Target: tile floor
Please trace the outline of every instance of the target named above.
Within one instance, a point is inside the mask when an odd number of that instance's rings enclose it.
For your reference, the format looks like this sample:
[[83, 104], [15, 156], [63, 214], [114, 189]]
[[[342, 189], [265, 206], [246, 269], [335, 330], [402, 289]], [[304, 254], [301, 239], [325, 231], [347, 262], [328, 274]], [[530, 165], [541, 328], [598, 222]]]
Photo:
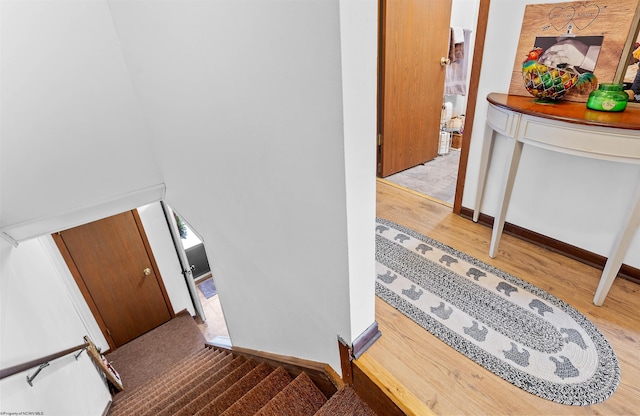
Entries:
[[460, 157], [460, 150], [452, 148], [448, 154], [439, 156], [436, 159], [387, 177], [385, 179], [391, 182], [404, 187], [450, 204], [454, 202], [458, 168]]
[[198, 288], [197, 290], [198, 295], [203, 307], [204, 312], [206, 317], [206, 321], [198, 324], [201, 331], [207, 340], [210, 341], [217, 336], [223, 336], [227, 337], [229, 336], [220, 303], [218, 294], [215, 295], [208, 299], [207, 299]]

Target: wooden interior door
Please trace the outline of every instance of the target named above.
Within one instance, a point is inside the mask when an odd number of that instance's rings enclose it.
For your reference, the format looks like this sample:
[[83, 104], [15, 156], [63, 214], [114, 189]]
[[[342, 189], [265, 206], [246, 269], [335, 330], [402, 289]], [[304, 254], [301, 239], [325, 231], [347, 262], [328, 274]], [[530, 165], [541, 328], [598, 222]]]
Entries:
[[81, 290], [112, 349], [120, 346], [171, 319], [173, 315], [172, 309], [139, 218], [136, 211], [128, 211], [117, 215], [60, 232], [54, 237]]
[[441, 65], [441, 58], [448, 56], [449, 33], [451, 10], [451, 0], [380, 0], [380, 53], [378, 122], [379, 126], [379, 176], [385, 177], [433, 159], [437, 156], [446, 67]]

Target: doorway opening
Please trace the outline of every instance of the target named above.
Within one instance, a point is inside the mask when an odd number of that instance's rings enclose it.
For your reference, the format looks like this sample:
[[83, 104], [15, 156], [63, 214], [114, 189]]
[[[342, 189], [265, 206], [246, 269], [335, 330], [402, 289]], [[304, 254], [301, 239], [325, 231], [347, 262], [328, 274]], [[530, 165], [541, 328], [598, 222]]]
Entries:
[[[444, 24], [441, 30], [449, 30], [448, 43], [445, 48], [450, 52], [441, 59], [442, 66], [446, 68], [443, 93], [441, 99], [441, 110], [433, 110], [434, 106], [428, 105], [406, 110], [404, 115], [413, 114], [419, 124], [421, 118], [439, 118], [439, 123], [432, 123], [428, 131], [424, 131], [424, 140], [437, 141], [437, 155], [422, 163], [407, 166], [406, 169], [382, 177], [390, 183], [436, 200], [450, 206], [454, 206], [457, 197], [461, 201], [462, 185], [458, 190], [458, 184], [463, 182], [469, 143], [467, 134], [466, 143], [463, 137], [468, 103], [474, 103], [475, 92], [470, 90], [473, 84], [472, 75], [476, 37], [482, 0], [452, 0], [450, 4], [451, 10], [448, 29]], [[401, 152], [408, 154], [418, 145], [413, 143]], [[470, 133], [473, 115], [470, 115], [468, 128]], [[395, 82], [384, 78], [380, 84], [382, 89], [385, 81]], [[429, 60], [430, 56], [423, 56], [420, 60]], [[410, 85], [409, 90], [415, 89], [417, 85]], [[398, 140], [390, 146], [403, 142]], [[383, 104], [379, 107], [386, 111]], [[416, 129], [407, 133], [414, 134]], [[384, 77], [385, 71], [379, 71]]]
[[[102, 347], [111, 351], [171, 319], [181, 310], [188, 310], [195, 317], [206, 339], [211, 341], [217, 336], [227, 336], [219, 345], [230, 345], [226, 323], [217, 294], [208, 298], [196, 285], [213, 278], [206, 255], [201, 267], [203, 247], [196, 249], [190, 263], [182, 244], [173, 211], [162, 202], [154, 202], [135, 209], [61, 231], [52, 235], [52, 249], [60, 254], [61, 273], [68, 285], [93, 337]], [[193, 278], [192, 271], [197, 268], [206, 271]], [[199, 238], [199, 244], [205, 244], [192, 228], [190, 233]]]
[[167, 322], [175, 316], [169, 294], [158, 263], [153, 253], [138, 210], [132, 210], [58, 232], [52, 235], [55, 243], [111, 350], [114, 350], [145, 333]]
[[167, 205], [163, 203], [168, 222], [170, 226], [176, 249], [182, 268], [183, 274], [198, 316], [198, 326], [207, 341], [224, 346], [230, 346], [230, 340], [216, 285], [205, 246], [205, 242], [201, 235], [190, 225], [188, 221]]
[[386, 177], [385, 179], [392, 183], [430, 197], [451, 206], [454, 202], [461, 154], [462, 138], [464, 130], [466, 103], [466, 94], [452, 94], [448, 93], [446, 84], [445, 86], [440, 123], [438, 150], [438, 155], [433, 159], [418, 165]]

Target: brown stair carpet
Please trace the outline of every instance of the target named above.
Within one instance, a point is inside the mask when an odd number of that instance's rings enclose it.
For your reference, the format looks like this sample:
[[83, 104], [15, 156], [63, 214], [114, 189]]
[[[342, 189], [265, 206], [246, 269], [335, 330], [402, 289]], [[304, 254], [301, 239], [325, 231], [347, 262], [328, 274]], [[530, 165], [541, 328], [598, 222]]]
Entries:
[[[200, 357], [208, 355], [208, 351], [206, 349], [202, 349], [193, 353], [169, 367], [164, 374], [160, 374], [149, 380], [146, 384], [139, 387], [130, 389], [126, 387], [128, 395], [124, 395], [119, 393], [114, 396], [114, 403], [117, 404], [129, 400], [133, 397], [138, 396], [142, 397], [152, 393], [154, 389], [154, 385], [152, 382], [157, 379], [161, 379], [168, 374], [170, 379], [174, 378], [181, 373], [187, 371], [190, 366], [197, 362]], [[123, 384], [128, 384], [127, 380], [123, 380]]]
[[152, 379], [148, 383], [137, 390], [133, 391], [128, 395], [119, 399], [119, 394], [116, 394], [111, 414], [114, 415], [129, 415], [133, 413], [133, 409], [140, 407], [140, 403], [147, 402], [153, 402], [173, 387], [180, 384], [193, 377], [194, 373], [199, 374], [199, 370], [207, 371], [213, 367], [216, 363], [227, 362], [233, 358], [229, 352], [213, 352], [215, 351], [204, 347], [201, 353], [192, 355], [186, 359], [181, 361], [164, 374]]
[[167, 416], [171, 415], [274, 416], [375, 416], [374, 412], [360, 399], [352, 388], [348, 387], [339, 390], [328, 400], [304, 371], [294, 378], [282, 367], [275, 368], [265, 363], [260, 363], [224, 349], [203, 347], [204, 343], [196, 324], [188, 313], [184, 313], [106, 356], [121, 374], [126, 391], [115, 394], [108, 416]]
[[189, 356], [190, 363], [180, 361], [188, 371], [173, 368], [163, 376], [154, 378], [146, 385], [113, 405], [109, 412], [110, 416], [134, 415], [139, 416], [195, 415], [202, 416], [218, 415], [227, 416], [312, 416], [375, 416], [374, 412], [360, 399], [352, 388], [346, 387], [339, 390], [328, 400], [304, 371], [293, 380], [283, 367], [274, 369], [265, 363], [258, 363], [227, 351], [205, 348], [203, 354], [193, 354]]
[[224, 416], [252, 416], [258, 411], [270, 400], [290, 383], [292, 379], [283, 367], [278, 367], [262, 381], [221, 414]]
[[256, 413], [256, 416], [312, 416], [318, 411], [327, 400], [323, 393], [316, 386], [306, 373], [302, 373]]
[[267, 377], [273, 370], [270, 366], [265, 363], [261, 363], [256, 367], [245, 375], [238, 381], [232, 385], [202, 408], [195, 414], [198, 416], [218, 416], [232, 405], [261, 381]]
[[334, 416], [338, 415], [345, 416], [376, 416], [372, 409], [360, 399], [353, 388], [347, 386], [337, 391], [314, 416]]
[[243, 376], [257, 366], [257, 363], [253, 360], [248, 360], [230, 373], [224, 378], [213, 385], [174, 414], [177, 416], [189, 416], [193, 415], [216, 398], [235, 383], [240, 380]]
[[131, 341], [106, 355], [107, 360], [111, 362], [114, 367], [119, 373], [123, 381], [124, 389], [115, 396], [120, 396], [117, 400], [126, 396], [157, 376], [165, 373], [175, 363], [194, 352], [201, 351], [206, 341], [195, 321], [186, 310], [175, 315], [173, 319]]
[[165, 376], [156, 379], [116, 403], [117, 407], [122, 407], [134, 405], [139, 402], [139, 397], [146, 397], [146, 401], [159, 400], [167, 394], [163, 393], [170, 390], [177, 386], [181, 386], [185, 383], [189, 383], [195, 372], [198, 377], [220, 364], [227, 356], [229, 361], [232, 359], [231, 354], [222, 352], [214, 353], [209, 352], [198, 356], [188, 361], [183, 362], [183, 366], [167, 372]]
[[149, 404], [144, 406], [138, 405], [138, 410], [135, 414], [146, 414], [150, 415], [169, 414], [186, 404], [206, 388], [207, 384], [221, 379], [242, 363], [244, 359], [237, 359], [233, 364], [234, 358], [231, 354], [224, 354], [212, 365], [199, 367], [186, 377], [182, 378], [177, 378], [164, 385], [158, 384], [157, 399], [148, 400]]
[[[239, 367], [243, 365], [247, 360], [243, 357], [235, 357], [234, 359], [215, 373], [212, 374], [199, 385], [183, 394], [169, 405], [157, 413], [158, 416], [166, 416], [178, 413], [183, 407], [188, 406], [191, 402], [234, 371]], [[195, 409], [194, 413], [200, 409]]]

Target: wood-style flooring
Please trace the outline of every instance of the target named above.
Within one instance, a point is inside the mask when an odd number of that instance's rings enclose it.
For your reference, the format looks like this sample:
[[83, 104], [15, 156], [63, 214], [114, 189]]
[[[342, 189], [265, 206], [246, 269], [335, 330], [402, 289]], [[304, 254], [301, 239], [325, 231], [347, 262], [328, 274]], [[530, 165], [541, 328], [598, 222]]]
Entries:
[[621, 369], [621, 382], [616, 392], [605, 402], [589, 406], [566, 406], [543, 399], [519, 389], [488, 371], [443, 343], [380, 299], [376, 297], [376, 318], [383, 336], [362, 356], [368, 371], [375, 372], [382, 367], [438, 415], [563, 415], [568, 414], [591, 415], [640, 415], [640, 286], [620, 278], [615, 281], [603, 306], [594, 306], [592, 300], [602, 271], [507, 235], [503, 236], [497, 258], [491, 259], [488, 255], [491, 230], [452, 213], [450, 207], [378, 180], [377, 189], [377, 215], [418, 231], [531, 283], [549, 292], [572, 305], [592, 321], [608, 339], [617, 354]]

